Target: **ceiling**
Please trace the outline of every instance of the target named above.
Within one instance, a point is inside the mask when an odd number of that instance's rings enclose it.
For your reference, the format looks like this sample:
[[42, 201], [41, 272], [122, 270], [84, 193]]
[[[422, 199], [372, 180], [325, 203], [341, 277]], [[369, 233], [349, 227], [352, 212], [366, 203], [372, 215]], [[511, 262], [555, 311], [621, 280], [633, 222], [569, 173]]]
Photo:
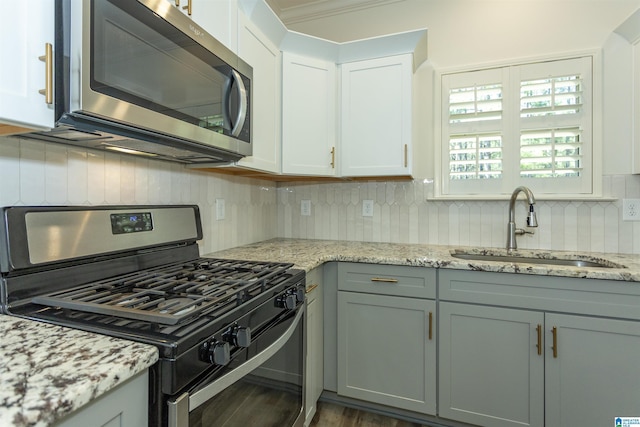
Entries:
[[397, 2], [403, 0], [266, 0], [271, 9], [276, 13], [285, 25], [289, 25], [310, 20], [327, 17], [347, 12], [356, 11]]
[[602, 48], [615, 29], [640, 6], [640, 0], [264, 0], [289, 30], [339, 43], [426, 28], [428, 32], [428, 56], [430, 64], [441, 69], [479, 64], [492, 64], [507, 60], [537, 58]]

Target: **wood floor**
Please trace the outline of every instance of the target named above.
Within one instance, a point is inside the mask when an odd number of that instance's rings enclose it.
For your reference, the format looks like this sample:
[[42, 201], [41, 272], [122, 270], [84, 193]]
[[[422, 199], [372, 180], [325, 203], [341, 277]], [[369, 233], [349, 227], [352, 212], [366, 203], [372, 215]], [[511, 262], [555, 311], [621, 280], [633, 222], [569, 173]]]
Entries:
[[422, 425], [414, 423], [396, 419], [373, 413], [351, 408], [349, 408], [326, 402], [318, 402], [318, 406], [317, 411], [309, 427], [419, 427]]

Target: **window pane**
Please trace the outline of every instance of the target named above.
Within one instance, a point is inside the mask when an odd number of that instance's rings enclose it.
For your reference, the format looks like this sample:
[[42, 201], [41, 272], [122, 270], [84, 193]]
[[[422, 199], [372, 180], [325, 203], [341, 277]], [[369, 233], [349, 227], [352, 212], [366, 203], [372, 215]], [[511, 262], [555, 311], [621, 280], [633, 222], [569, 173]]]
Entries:
[[575, 128], [569, 129], [550, 129], [526, 132], [521, 135], [520, 160], [520, 177], [537, 178], [562, 177], [581, 177], [582, 163], [580, 129]]
[[520, 91], [520, 109], [522, 118], [531, 117], [552, 115], [571, 114], [577, 114], [582, 106], [582, 81], [580, 75], [571, 75], [569, 76], [551, 77], [543, 79], [525, 81], [521, 82]]
[[456, 123], [469, 122], [481, 120], [497, 120], [502, 118], [502, 84], [491, 84], [489, 85], [478, 85], [469, 87], [457, 88], [451, 89], [449, 93], [449, 123]]
[[467, 179], [483, 179], [500, 178], [502, 174], [502, 137], [499, 135], [458, 135], [450, 137], [449, 148], [449, 173], [450, 179], [460, 180]]

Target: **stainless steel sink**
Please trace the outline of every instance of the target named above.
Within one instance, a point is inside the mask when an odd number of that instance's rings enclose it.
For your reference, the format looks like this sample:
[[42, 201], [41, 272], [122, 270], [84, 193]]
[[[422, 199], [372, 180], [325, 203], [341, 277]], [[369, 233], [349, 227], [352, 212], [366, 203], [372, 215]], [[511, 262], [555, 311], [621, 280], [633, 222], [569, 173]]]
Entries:
[[535, 256], [512, 254], [486, 254], [460, 251], [456, 250], [451, 252], [452, 257], [466, 260], [477, 261], [488, 261], [508, 263], [521, 263], [551, 265], [558, 265], [579, 267], [600, 268], [627, 268], [623, 265], [606, 260], [597, 258], [578, 256], [556, 256], [553, 258], [548, 258]]

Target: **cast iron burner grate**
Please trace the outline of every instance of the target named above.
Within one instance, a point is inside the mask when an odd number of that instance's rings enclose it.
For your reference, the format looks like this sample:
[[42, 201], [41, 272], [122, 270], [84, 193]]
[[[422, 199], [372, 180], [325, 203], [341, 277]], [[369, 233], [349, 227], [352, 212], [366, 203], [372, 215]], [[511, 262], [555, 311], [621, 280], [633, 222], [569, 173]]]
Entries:
[[188, 262], [181, 262], [144, 270], [94, 282], [68, 290], [55, 292], [35, 297], [31, 302], [42, 305], [76, 310], [168, 325], [175, 325], [188, 319], [214, 313], [218, 316], [248, 301], [280, 282], [279, 278], [286, 278], [286, 272], [294, 264], [202, 258]]

